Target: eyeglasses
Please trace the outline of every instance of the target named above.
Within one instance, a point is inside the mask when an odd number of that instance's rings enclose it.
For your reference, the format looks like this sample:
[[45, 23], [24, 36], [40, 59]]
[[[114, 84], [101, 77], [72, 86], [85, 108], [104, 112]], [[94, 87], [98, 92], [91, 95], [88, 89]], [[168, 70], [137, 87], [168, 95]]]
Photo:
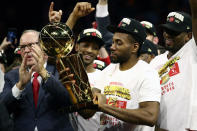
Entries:
[[32, 45], [39, 44], [39, 42], [35, 42], [33, 43], [29, 43], [25, 45], [20, 45], [19, 47], [21, 51], [24, 51], [26, 47], [29, 49], [33, 48], [32, 47]]

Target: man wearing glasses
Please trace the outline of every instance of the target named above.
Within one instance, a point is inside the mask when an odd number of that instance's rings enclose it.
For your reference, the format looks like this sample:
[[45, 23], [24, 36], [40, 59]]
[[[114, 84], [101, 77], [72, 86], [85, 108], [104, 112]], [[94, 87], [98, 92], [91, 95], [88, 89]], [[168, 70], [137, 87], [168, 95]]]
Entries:
[[18, 131], [23, 130], [31, 131], [36, 130], [40, 131], [41, 130], [51, 130], [55, 129], [58, 130], [63, 129], [67, 129], [72, 130], [67, 114], [62, 114], [57, 110], [62, 107], [70, 105], [69, 96], [66, 90], [58, 80], [58, 73], [55, 67], [51, 65], [47, 64], [47, 57], [42, 51], [39, 45], [38, 38], [39, 40], [39, 32], [32, 30], [27, 30], [22, 33], [20, 40], [20, 47], [21, 51], [22, 63], [19, 69], [12, 70], [5, 75], [5, 83], [3, 93], [1, 94], [1, 98], [8, 108], [9, 112], [13, 114], [14, 124], [14, 129]]
[[[14, 130], [17, 131], [62, 131], [66, 130], [71, 131], [73, 130], [71, 125], [69, 121], [68, 114], [58, 111], [62, 108], [70, 105], [69, 95], [66, 89], [60, 82], [58, 78], [58, 73], [55, 66], [51, 65], [47, 63], [47, 55], [44, 54], [39, 45], [39, 32], [32, 30], [27, 30], [22, 33], [20, 40], [20, 49], [21, 51], [22, 63], [19, 69], [12, 70], [5, 74], [5, 79], [4, 90], [0, 96], [0, 100], [4, 102], [10, 114], [13, 114], [14, 126]], [[77, 19], [88, 14], [92, 11], [89, 3], [86, 2], [82, 3], [77, 3], [73, 11], [69, 17], [66, 24], [72, 29]]]

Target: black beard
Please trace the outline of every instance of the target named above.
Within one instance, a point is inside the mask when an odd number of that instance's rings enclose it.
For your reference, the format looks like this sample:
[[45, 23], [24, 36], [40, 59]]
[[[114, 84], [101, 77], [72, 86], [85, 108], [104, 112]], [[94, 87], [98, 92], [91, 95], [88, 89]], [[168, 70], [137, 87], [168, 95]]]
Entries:
[[128, 57], [119, 57], [121, 56], [117, 57], [115, 60], [113, 57], [110, 57], [111, 63], [115, 63], [113, 64], [120, 63], [121, 64], [127, 61], [128, 61]]
[[119, 63], [119, 61], [118, 60], [113, 58], [114, 57], [110, 57], [111, 63]]
[[169, 51], [173, 54], [176, 54], [174, 53], [178, 52], [178, 50], [171, 47], [165, 47], [165, 49]]

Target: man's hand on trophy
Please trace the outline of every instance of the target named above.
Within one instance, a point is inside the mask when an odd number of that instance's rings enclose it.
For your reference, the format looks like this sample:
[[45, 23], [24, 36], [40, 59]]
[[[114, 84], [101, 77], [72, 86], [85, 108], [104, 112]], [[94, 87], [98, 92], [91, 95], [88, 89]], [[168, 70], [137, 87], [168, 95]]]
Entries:
[[93, 103], [97, 105], [98, 105], [98, 109], [101, 110], [101, 107], [105, 104], [106, 104], [107, 101], [106, 96], [100, 93], [95, 93], [94, 96]]
[[48, 13], [49, 18], [49, 22], [60, 22], [61, 21], [62, 11], [63, 10], [55, 11], [54, 10], [54, 2], [51, 2], [49, 10], [49, 15]]
[[91, 12], [95, 10], [96, 9], [92, 7], [91, 3], [85, 2], [78, 2], [75, 7], [72, 13], [74, 16], [78, 18], [86, 16], [91, 13]]
[[60, 78], [59, 76], [60, 81], [63, 85], [68, 84], [75, 84], [74, 75], [75, 74], [70, 73], [70, 69], [68, 68], [66, 68], [62, 70], [59, 72], [59, 74]]

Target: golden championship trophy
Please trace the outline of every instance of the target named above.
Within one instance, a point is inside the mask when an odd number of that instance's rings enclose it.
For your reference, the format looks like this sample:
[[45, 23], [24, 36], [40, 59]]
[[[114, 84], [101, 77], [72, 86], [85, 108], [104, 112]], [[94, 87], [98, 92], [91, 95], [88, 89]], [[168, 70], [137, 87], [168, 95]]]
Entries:
[[74, 45], [74, 41], [72, 32], [68, 26], [62, 23], [49, 23], [49, 24], [43, 27], [40, 33], [41, 48], [45, 51], [48, 56], [56, 60], [56, 65], [57, 69], [59, 72], [63, 70], [68, 67], [70, 68], [70, 72], [67, 72], [67, 75], [72, 74], [70, 73], [74, 74], [74, 80], [76, 81], [75, 84], [64, 84], [64, 86], [68, 91], [73, 103], [73, 106], [68, 107], [67, 109], [69, 112], [73, 112], [82, 109], [90, 107], [93, 105], [93, 101], [92, 103], [93, 97], [90, 85], [88, 81], [88, 77], [86, 73], [82, 58], [81, 59], [80, 54], [76, 53], [71, 53], [73, 49]]

